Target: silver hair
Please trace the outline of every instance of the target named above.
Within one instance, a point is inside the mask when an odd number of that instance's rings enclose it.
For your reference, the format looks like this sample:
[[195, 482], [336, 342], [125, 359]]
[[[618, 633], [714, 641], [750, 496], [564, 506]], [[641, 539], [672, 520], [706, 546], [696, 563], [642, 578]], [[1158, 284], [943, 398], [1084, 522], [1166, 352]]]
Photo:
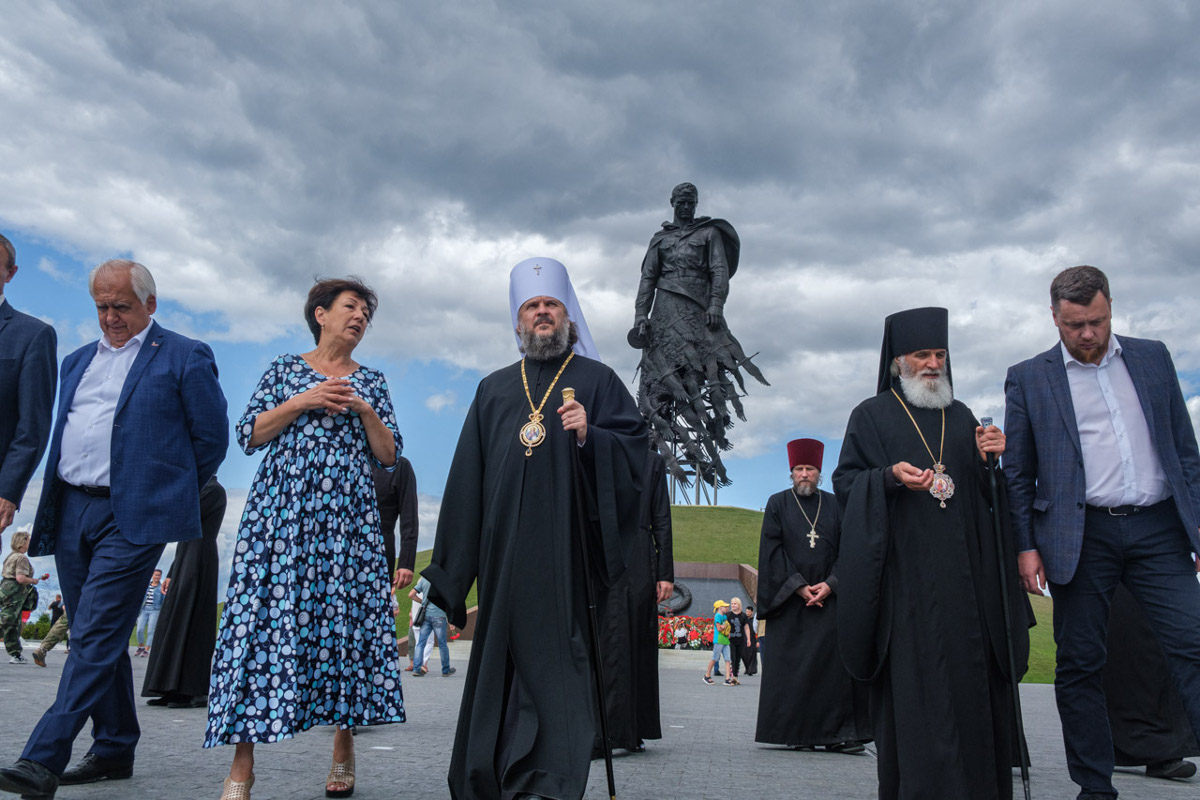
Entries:
[[89, 274], [88, 283], [89, 294], [94, 297], [94, 283], [99, 273], [120, 269], [127, 270], [130, 276], [133, 290], [141, 303], [145, 304], [150, 296], [156, 296], [156, 285], [153, 277], [148, 269], [140, 263], [126, 259], [110, 259], [96, 266]]

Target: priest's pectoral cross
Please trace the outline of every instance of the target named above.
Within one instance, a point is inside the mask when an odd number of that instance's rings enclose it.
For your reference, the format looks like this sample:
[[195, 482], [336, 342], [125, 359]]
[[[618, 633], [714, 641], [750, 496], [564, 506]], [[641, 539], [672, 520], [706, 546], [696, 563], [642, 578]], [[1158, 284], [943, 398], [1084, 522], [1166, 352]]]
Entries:
[[813, 527], [807, 535], [810, 543], [810, 548], [815, 548], [817, 539], [821, 538]]
[[539, 265], [535, 265], [533, 268], [536, 274], [540, 276], [540, 269], [542, 268], [540, 264]]

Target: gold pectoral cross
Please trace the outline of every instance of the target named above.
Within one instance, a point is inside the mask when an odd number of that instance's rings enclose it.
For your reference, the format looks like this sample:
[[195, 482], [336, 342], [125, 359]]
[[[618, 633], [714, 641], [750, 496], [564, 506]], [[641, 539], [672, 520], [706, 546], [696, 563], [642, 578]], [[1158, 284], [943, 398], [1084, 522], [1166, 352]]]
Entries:
[[809, 540], [810, 544], [810, 548], [815, 548], [816, 542], [820, 537], [816, 532], [815, 528], [812, 528], [807, 536]]

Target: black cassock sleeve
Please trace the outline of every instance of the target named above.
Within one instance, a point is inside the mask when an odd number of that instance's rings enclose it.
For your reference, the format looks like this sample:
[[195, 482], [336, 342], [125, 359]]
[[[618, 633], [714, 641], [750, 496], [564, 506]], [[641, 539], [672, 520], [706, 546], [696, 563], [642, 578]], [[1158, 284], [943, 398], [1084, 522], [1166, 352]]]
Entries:
[[798, 588], [809, 583], [787, 556], [783, 540], [783, 511], [780, 495], [776, 494], [769, 499], [764, 515], [760, 538], [758, 597], [757, 616], [768, 621], [777, 613]]
[[839, 646], [845, 667], [855, 679], [870, 681], [878, 675], [886, 658], [891, 626], [891, 600], [884, 584], [889, 541], [888, 488], [894, 482], [883, 443], [870, 417], [860, 405], [851, 415], [833, 480], [842, 522], [837, 566], [839, 585], [837, 613]]
[[447, 480], [447, 487], [454, 487], [453, 503], [446, 494], [440, 509], [432, 563], [421, 573], [431, 584], [430, 601], [444, 610], [452, 624], [460, 628], [466, 625], [467, 617], [466, 598], [478, 574], [481, 530], [483, 526], [484, 453], [481, 440], [478, 410], [480, 399], [478, 390], [464, 423]]

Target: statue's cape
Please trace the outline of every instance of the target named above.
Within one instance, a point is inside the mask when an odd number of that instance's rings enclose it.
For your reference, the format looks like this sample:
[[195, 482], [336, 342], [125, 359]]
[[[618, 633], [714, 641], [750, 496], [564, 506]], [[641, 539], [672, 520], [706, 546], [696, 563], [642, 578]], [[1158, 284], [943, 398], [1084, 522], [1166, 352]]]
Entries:
[[709, 226], [714, 227], [721, 233], [728, 265], [730, 279], [737, 272], [740, 256], [740, 239], [735, 229], [727, 220], [708, 217], [697, 217], [692, 225], [684, 229], [672, 222], [662, 222], [662, 229], [654, 234], [650, 242], [649, 248], [655, 248], [667, 235], [676, 234], [682, 230], [685, 236]]

